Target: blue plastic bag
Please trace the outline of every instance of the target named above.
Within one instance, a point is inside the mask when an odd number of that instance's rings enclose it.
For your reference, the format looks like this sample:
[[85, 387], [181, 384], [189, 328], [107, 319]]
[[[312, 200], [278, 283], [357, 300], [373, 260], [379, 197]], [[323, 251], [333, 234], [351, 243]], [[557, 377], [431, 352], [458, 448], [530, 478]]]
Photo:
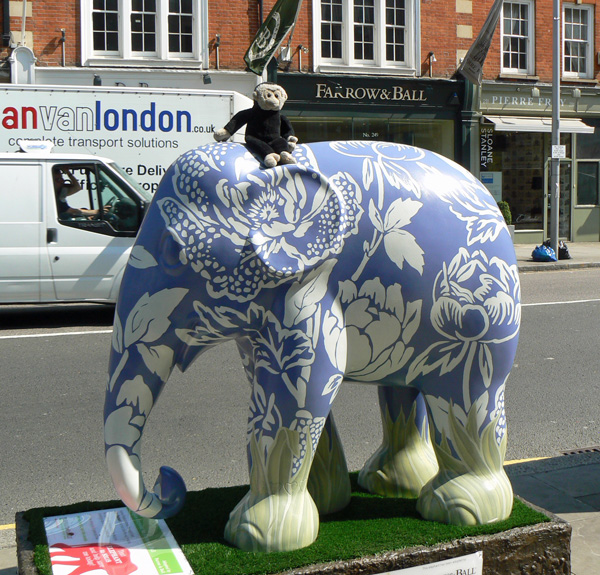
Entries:
[[536, 246], [532, 252], [532, 257], [533, 261], [542, 262], [556, 262], [557, 258], [554, 250], [550, 247], [545, 245]]

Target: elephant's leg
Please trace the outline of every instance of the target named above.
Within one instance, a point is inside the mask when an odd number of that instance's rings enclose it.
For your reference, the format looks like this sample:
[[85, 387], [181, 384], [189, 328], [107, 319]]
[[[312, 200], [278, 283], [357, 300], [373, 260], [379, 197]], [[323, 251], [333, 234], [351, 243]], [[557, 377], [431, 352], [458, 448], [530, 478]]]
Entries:
[[[324, 515], [336, 512], [346, 507], [350, 501], [351, 495], [351, 488], [346, 461], [342, 444], [331, 412], [326, 422], [315, 453], [308, 481], [308, 489], [318, 509], [320, 515]], [[248, 377], [251, 382], [254, 376], [254, 368], [251, 358], [252, 354], [251, 343], [248, 338], [237, 340], [238, 348]]]
[[[325, 385], [333, 374], [318, 372], [316, 359], [310, 369], [296, 368], [278, 374], [259, 366], [254, 371], [253, 394], [249, 426], [250, 490], [232, 512], [225, 529], [225, 539], [237, 547], [252, 551], [288, 551], [304, 547], [314, 542], [318, 534], [319, 520], [317, 508], [307, 489], [309, 472], [318, 441], [330, 410], [329, 396], [324, 395]], [[306, 374], [312, 370], [309, 378]], [[323, 381], [323, 385], [314, 384]]]
[[432, 438], [440, 470], [423, 489], [417, 501], [417, 509], [424, 518], [447, 523], [465, 525], [484, 524], [506, 519], [512, 511], [513, 499], [512, 487], [503, 467], [506, 445], [506, 428], [504, 410], [504, 385], [508, 372], [496, 364], [493, 377], [487, 388], [480, 381], [475, 384], [467, 369], [460, 376], [470, 379], [470, 397], [466, 398], [455, 389], [461, 385], [454, 386], [455, 396], [449, 395], [439, 396], [440, 389], [452, 389], [453, 383], [440, 377], [426, 380], [423, 391], [432, 423]]
[[313, 461], [308, 482], [308, 489], [321, 515], [325, 515], [339, 511], [349, 504], [351, 497], [351, 486], [346, 462], [343, 449], [332, 413], [330, 413], [321, 435]]
[[422, 395], [413, 388], [380, 386], [378, 392], [383, 428], [383, 440], [381, 445], [365, 464], [359, 475], [359, 484], [368, 491], [385, 496], [394, 497], [416, 498], [425, 484], [436, 474], [438, 467], [429, 436], [426, 408]]

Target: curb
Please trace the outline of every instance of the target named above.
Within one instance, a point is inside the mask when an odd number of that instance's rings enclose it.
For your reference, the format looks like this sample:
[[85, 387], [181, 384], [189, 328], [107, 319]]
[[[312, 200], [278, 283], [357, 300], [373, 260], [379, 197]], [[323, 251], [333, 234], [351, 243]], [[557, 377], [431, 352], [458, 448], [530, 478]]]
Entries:
[[517, 263], [519, 272], [557, 271], [561, 271], [571, 269], [598, 268], [600, 267], [600, 262], [536, 262], [530, 261], [532, 262]]

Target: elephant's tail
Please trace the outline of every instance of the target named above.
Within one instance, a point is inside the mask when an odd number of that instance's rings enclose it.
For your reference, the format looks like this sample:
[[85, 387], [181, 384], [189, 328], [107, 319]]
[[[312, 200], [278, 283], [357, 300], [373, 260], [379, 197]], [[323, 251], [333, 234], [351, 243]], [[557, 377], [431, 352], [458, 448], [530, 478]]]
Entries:
[[173, 516], [181, 510], [185, 502], [186, 490], [185, 484], [179, 473], [170, 467], [162, 466], [152, 492], [145, 487], [141, 471], [140, 457], [134, 453], [130, 453], [121, 445], [111, 445], [106, 452], [106, 459], [110, 474], [116, 489], [123, 502], [133, 511], [139, 515], [148, 518], [162, 519]]

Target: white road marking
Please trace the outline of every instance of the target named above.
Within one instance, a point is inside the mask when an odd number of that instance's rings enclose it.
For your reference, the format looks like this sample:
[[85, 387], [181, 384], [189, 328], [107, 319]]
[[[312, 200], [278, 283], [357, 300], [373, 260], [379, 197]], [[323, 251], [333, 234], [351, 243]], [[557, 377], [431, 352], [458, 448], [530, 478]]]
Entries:
[[578, 300], [567, 301], [549, 302], [530, 303], [528, 304], [521, 304], [521, 307], [532, 307], [536, 306], [557, 305], [573, 304], [582, 303], [587, 303], [600, 302], [600, 298], [596, 299]]
[[0, 336], [0, 340], [13, 339], [38, 338], [49, 337], [67, 336], [78, 335], [101, 334], [111, 334], [113, 330], [92, 330], [88, 331], [66, 332], [43, 333], [37, 334], [26, 334], [18, 335]]

